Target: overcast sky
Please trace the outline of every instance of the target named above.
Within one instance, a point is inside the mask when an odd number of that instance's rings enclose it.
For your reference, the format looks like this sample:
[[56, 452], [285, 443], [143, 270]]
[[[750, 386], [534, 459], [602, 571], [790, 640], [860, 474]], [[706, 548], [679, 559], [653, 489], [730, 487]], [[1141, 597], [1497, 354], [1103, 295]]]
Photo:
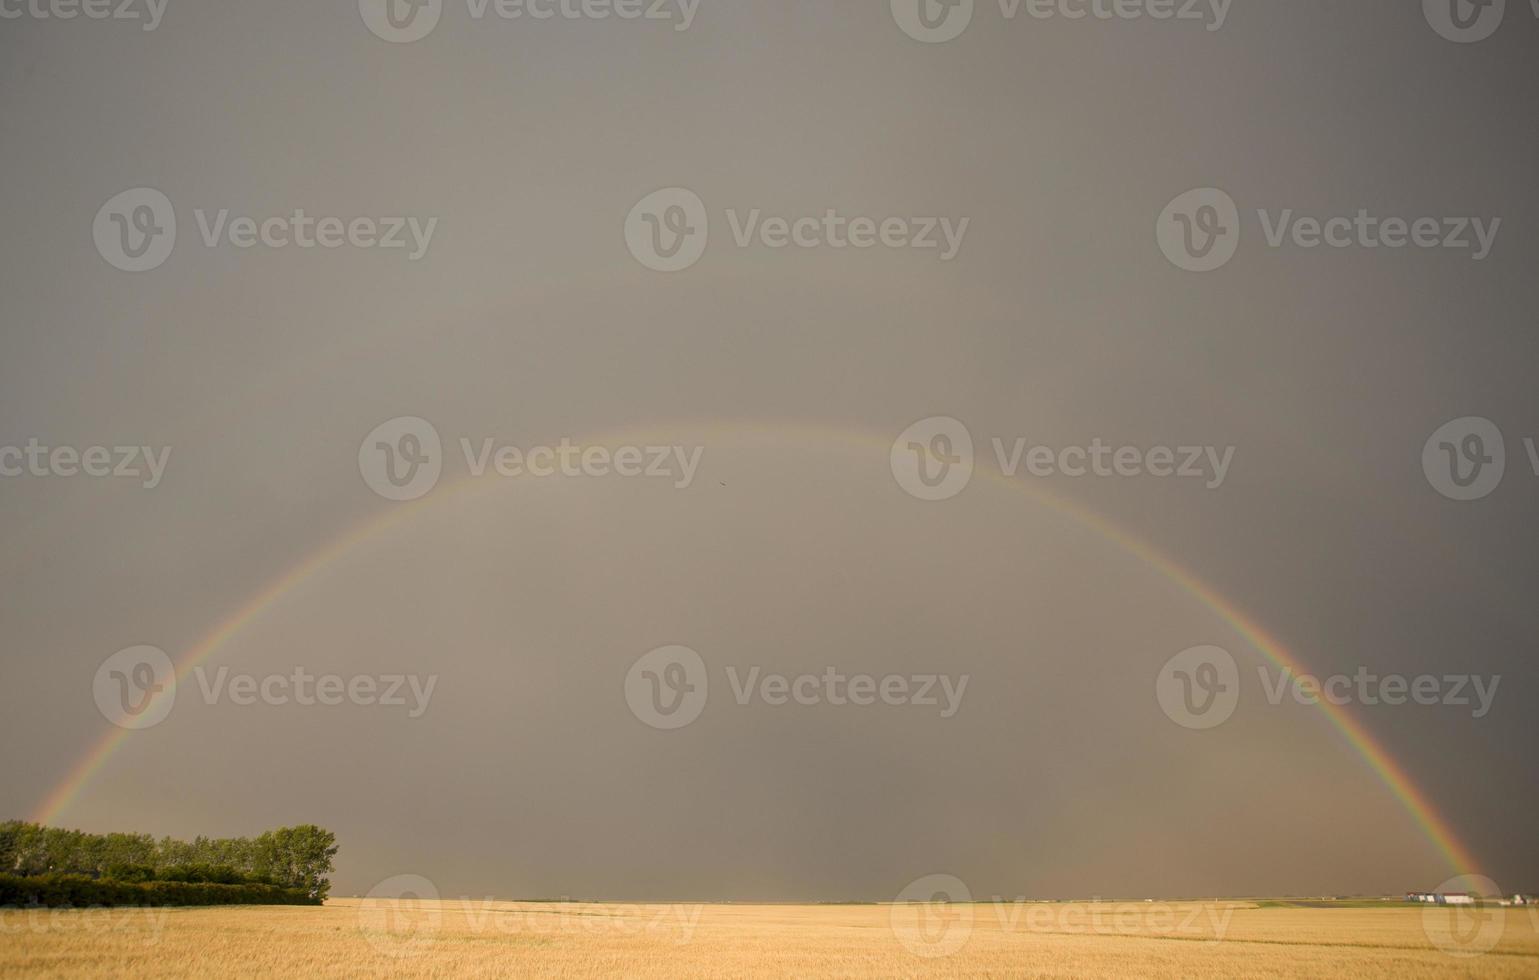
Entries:
[[[294, 569], [325, 555], [214, 649], [162, 721], [128, 736], [55, 820], [89, 829], [223, 837], [313, 821], [339, 834], [335, 895], [409, 872], [456, 896], [775, 900], [889, 898], [918, 876], [951, 873], [983, 897], [1398, 892], [1476, 870], [1511, 888], [1539, 889], [1535, 767], [1539, 479], [1522, 440], [1539, 436], [1535, 16], [1516, 0], [1493, 36], [1467, 45], [1441, 38], [1415, 2], [1238, 1], [1205, 21], [1005, 17], [995, 0], [979, 0], [965, 32], [940, 44], [911, 38], [887, 4], [706, 0], [669, 20], [505, 19], [447, 0], [430, 35], [406, 44], [381, 39], [355, 3], [169, 4], [158, 21], [15, 18], [0, 23], [0, 331], [0, 447], [170, 447], [160, 480], [72, 475], [67, 457], [0, 479], [0, 816], [29, 817], [114, 724], [98, 706], [98, 669], [114, 651], [146, 643], [179, 660]], [[1232, 620], [1177, 579], [1198, 579], [1321, 674], [1466, 677], [1497, 687], [1488, 705], [1346, 704], [1441, 812], [1480, 866], [1454, 869], [1320, 707], [1266, 699], [1277, 669]], [[996, 440], [1049, 447], [1204, 448], [1228, 465], [1198, 477], [993, 474]], [[436, 679], [426, 705], [239, 703], [201, 683], [295, 672]], [[497, 475], [471, 477], [463, 449], [561, 447], [679, 446], [666, 477]], [[735, 696], [752, 670], [766, 674], [968, 679], [957, 704], [852, 704]], [[1187, 272], [1161, 250], [1162, 210], [1192, 188], [1222, 188], [1238, 208], [1238, 251], [1214, 272]], [[1422, 450], [1443, 424], [1488, 418], [1505, 436], [1506, 476], [1479, 500], [1455, 501], [1433, 484]], [[921, 500], [888, 449], [912, 423], [954, 417], [976, 443], [974, 478], [947, 500]], [[1208, 644], [1232, 654], [1239, 688], [1232, 718], [1202, 731], [1173, 720], [1157, 695], [1171, 657]], [[655, 728], [626, 699], [639, 657], [671, 644], [697, 651], [710, 691], [692, 724]], [[684, 187], [705, 206], [709, 244], [682, 272], [651, 269], [626, 219], [644, 197]], [[232, 245], [239, 218], [292, 217], [404, 219], [404, 248], [337, 246]], [[374, 429], [396, 418], [426, 419], [441, 439], [442, 480], [416, 503], [377, 494], [359, 458], [417, 445]], [[159, 213], [108, 202], [137, 187], [160, 191], [176, 212], [176, 246], [156, 269], [121, 272], [108, 258], [119, 231], [135, 246]], [[1367, 248], [1360, 229], [1386, 218], [1436, 218], [1438, 247]], [[1295, 218], [1353, 218], [1346, 247], [1301, 247]], [[814, 247], [772, 248], [748, 222], [804, 217]], [[696, 215], [666, 207], [652, 215], [663, 245]], [[869, 248], [834, 247], [839, 237], [901, 217]]]

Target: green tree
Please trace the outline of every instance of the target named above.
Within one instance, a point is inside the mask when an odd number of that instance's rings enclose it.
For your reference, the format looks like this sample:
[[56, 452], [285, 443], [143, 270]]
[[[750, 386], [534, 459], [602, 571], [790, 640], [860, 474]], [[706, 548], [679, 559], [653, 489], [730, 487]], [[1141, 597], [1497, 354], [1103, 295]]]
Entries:
[[232, 884], [244, 882], [265, 883], [300, 890], [312, 900], [323, 901], [328, 894], [334, 857], [338, 850], [334, 833], [312, 824], [281, 828], [261, 834], [257, 839], [196, 837], [191, 843], [166, 837], [157, 841], [148, 835], [123, 833], [93, 834], [13, 820], [0, 823], [0, 874], [33, 877], [45, 875], [78, 875], [90, 879]]
[[312, 824], [277, 829], [263, 834], [255, 842], [256, 859], [252, 870], [258, 873], [268, 873], [280, 886], [304, 889], [312, 898], [323, 901], [330, 890], [329, 874], [333, 871], [333, 859], [338, 850], [334, 833]]

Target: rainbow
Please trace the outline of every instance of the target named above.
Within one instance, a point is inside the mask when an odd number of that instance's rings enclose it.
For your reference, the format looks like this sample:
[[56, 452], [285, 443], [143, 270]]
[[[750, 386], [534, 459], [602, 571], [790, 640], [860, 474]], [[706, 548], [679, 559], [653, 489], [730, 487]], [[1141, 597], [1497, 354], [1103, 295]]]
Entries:
[[[499, 485], [507, 481], [473, 479], [466, 476], [411, 503], [395, 505], [345, 531], [272, 580], [186, 651], [175, 666], [179, 684], [242, 630], [357, 546], [402, 524], [423, 511], [462, 496], [473, 485]], [[1008, 485], [1086, 527], [1169, 580], [1232, 627], [1248, 644], [1273, 664], [1296, 675], [1312, 673], [1300, 659], [1258, 623], [1196, 575], [1155, 550], [1151, 545], [1093, 512], [1034, 483], [1008, 476], [979, 457], [976, 472], [996, 483]], [[1411, 817], [1453, 874], [1476, 874], [1481, 864], [1407, 772], [1344, 706], [1321, 699], [1317, 706]], [[775, 427], [681, 423], [691, 431], [690, 441], [659, 427], [610, 431], [581, 441], [589, 445], [657, 439], [675, 443], [713, 438], [740, 446], [754, 439], [805, 446], [814, 441], [844, 443], [861, 451], [880, 449], [884, 467], [891, 444], [877, 433], [853, 428], [778, 423]], [[113, 727], [90, 749], [38, 805], [31, 819], [38, 823], [53, 824], [127, 740], [131, 730]]]

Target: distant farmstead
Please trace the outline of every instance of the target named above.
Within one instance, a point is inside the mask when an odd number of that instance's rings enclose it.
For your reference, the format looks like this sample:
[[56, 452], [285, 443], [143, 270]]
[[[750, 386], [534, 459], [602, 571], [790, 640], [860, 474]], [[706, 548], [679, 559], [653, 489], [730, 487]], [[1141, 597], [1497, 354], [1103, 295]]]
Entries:
[[1413, 892], [1406, 895], [1406, 901], [1443, 905], [1476, 905], [1476, 898], [1467, 892], [1431, 893], [1427, 892]]

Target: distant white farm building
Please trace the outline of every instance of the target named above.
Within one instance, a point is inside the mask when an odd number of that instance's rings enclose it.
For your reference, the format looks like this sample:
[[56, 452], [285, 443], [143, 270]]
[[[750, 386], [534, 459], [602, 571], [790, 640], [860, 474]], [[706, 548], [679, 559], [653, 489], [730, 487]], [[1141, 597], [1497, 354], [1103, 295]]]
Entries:
[[1406, 895], [1406, 901], [1445, 905], [1471, 905], [1476, 904], [1476, 898], [1467, 892], [1432, 893], [1428, 892], [1413, 892]]

